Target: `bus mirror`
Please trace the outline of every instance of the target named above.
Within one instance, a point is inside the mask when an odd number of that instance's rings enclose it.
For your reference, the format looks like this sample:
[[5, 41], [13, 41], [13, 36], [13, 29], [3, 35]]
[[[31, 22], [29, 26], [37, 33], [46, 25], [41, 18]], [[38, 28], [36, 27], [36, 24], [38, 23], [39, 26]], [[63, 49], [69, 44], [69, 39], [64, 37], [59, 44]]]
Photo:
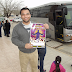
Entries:
[[66, 16], [67, 14], [67, 7], [63, 7], [63, 12]]

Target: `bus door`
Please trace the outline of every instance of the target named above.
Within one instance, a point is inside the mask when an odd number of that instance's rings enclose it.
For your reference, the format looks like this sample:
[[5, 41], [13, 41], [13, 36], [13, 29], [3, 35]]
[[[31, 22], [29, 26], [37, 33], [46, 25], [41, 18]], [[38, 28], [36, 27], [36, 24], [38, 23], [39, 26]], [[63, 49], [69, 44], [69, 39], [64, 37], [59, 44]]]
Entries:
[[55, 27], [55, 39], [60, 40], [58, 41], [63, 41], [63, 17], [62, 10], [55, 10], [55, 22], [56, 20]]

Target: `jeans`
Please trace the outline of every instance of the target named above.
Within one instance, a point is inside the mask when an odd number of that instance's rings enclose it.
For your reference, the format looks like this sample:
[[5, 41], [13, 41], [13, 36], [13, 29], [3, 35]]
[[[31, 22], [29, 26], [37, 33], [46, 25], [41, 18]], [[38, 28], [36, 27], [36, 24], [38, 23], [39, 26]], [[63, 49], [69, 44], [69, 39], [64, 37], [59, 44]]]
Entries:
[[38, 53], [40, 61], [40, 72], [44, 72], [43, 71], [44, 59], [46, 52], [46, 47], [44, 48], [38, 48]]
[[4, 34], [6, 37], [6, 30], [4, 28]]

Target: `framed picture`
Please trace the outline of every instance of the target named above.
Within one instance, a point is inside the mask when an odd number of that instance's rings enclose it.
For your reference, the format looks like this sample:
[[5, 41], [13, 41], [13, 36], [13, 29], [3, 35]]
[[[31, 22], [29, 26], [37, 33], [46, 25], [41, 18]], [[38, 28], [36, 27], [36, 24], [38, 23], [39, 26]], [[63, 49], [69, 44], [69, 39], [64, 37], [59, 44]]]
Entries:
[[31, 28], [30, 33], [30, 43], [33, 44], [33, 48], [45, 48], [45, 44], [46, 36], [46, 30], [43, 25], [42, 23], [34, 23]]

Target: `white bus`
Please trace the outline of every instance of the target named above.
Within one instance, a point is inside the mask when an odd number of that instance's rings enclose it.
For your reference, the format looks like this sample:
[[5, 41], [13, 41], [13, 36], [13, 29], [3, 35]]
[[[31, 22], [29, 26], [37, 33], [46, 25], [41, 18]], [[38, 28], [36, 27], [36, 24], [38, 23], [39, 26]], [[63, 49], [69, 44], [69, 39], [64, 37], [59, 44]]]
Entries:
[[31, 19], [32, 21], [37, 22], [45, 23], [45, 22], [49, 24], [49, 33], [51, 34], [51, 38], [62, 42], [71, 42], [72, 40], [72, 4], [68, 3], [49, 3], [51, 4], [46, 4], [41, 6], [30, 9], [32, 18]]

